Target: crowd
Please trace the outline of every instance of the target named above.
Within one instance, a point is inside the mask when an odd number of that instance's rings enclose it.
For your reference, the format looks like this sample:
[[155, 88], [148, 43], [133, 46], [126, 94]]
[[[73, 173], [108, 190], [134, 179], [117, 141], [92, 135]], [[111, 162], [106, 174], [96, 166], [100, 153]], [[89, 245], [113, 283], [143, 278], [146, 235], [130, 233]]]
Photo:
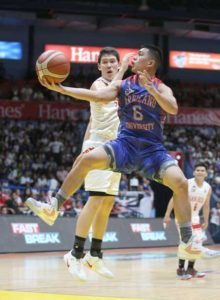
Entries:
[[[164, 82], [172, 87], [172, 88], [180, 106], [191, 107], [200, 107], [202, 102], [202, 108], [220, 108], [220, 87], [216, 84], [208, 84], [187, 82], [183, 83], [179, 81], [171, 81], [169, 80]], [[71, 99], [68, 97], [48, 90], [42, 87], [38, 82], [35, 74], [32, 79], [10, 81], [12, 80], [0, 80], [0, 99], [10, 99], [13, 101], [56, 101], [65, 102]], [[64, 83], [65, 85], [70, 86], [89, 88], [95, 79], [100, 76], [95, 65], [91, 65], [91, 68], [81, 66], [74, 69], [74, 73], [72, 73]], [[128, 71], [126, 75], [130, 75]]]
[[[73, 121], [57, 122], [59, 121], [31, 121], [0, 119], [1, 134], [0, 143], [0, 210], [1, 214], [29, 213], [24, 204], [24, 200], [31, 195], [46, 202], [49, 196], [48, 191], [55, 192], [61, 184], [71, 167], [73, 162], [81, 150], [81, 146], [83, 139], [89, 116], [88, 111], [79, 111], [77, 115], [79, 117]], [[126, 191], [134, 191], [138, 192], [140, 198], [135, 205], [126, 203], [126, 207], [127, 211], [126, 216], [131, 215], [131, 216], [138, 215], [138, 211], [133, 209], [134, 206], [139, 207], [140, 200], [150, 191], [150, 186], [148, 182], [139, 176], [133, 174], [129, 176], [123, 175], [120, 187], [121, 195], [125, 198]], [[88, 194], [82, 189], [66, 202], [63, 208], [62, 215], [77, 215], [87, 200]], [[111, 215], [115, 216], [119, 200]]]
[[[85, 109], [77, 112], [74, 120], [62, 121], [37, 121], [0, 119], [0, 163], [0, 214], [30, 213], [24, 205], [24, 200], [31, 195], [46, 202], [49, 196], [48, 191], [56, 191], [65, 177], [74, 160], [80, 152], [84, 134], [89, 118], [89, 111]], [[198, 160], [206, 163], [208, 167], [208, 182], [212, 185], [213, 191], [211, 201], [211, 214], [212, 230], [218, 231], [220, 227], [220, 145], [219, 141], [220, 133], [220, 128], [208, 127], [189, 127], [179, 126], [173, 127], [165, 125], [164, 140], [166, 148], [170, 151], [181, 151], [184, 156], [183, 170], [188, 178], [192, 177], [193, 166]], [[115, 204], [111, 216], [128, 217], [126, 216], [150, 217], [155, 216], [153, 192], [150, 183], [138, 174], [122, 175], [120, 187], [120, 195], [116, 199]], [[12, 82], [2, 79], [0, 83], [0, 99], [14, 101], [52, 101], [65, 102], [70, 100], [69, 98], [41, 87], [36, 79]], [[220, 87], [214, 84], [201, 85], [193, 83], [167, 82], [173, 89], [180, 106], [198, 106], [215, 108], [220, 107]], [[66, 202], [63, 208], [62, 215], [78, 216], [89, 195], [82, 189]], [[89, 87], [92, 81], [99, 76], [97, 72], [96, 67], [92, 66], [89, 72], [85, 72], [82, 66], [74, 75], [70, 75], [66, 84], [68, 85]]]
[[[0, 119], [1, 134], [0, 145], [0, 167], [1, 189], [0, 204], [4, 209], [5, 203], [18, 214], [20, 206], [21, 212], [25, 212], [24, 199], [31, 195], [46, 201], [48, 196], [48, 191], [56, 191], [64, 179], [74, 160], [81, 150], [81, 146], [89, 115], [88, 111], [79, 111], [77, 120], [71, 121], [18, 121], [6, 119]], [[208, 167], [208, 175], [207, 179], [213, 187], [213, 193], [211, 206], [214, 207], [216, 202], [220, 201], [220, 145], [219, 140], [220, 132], [220, 128], [209, 127], [205, 128], [197, 127], [171, 127], [167, 125], [164, 132], [164, 142], [166, 147], [169, 151], [176, 150], [184, 153], [184, 172], [188, 178], [192, 177], [193, 167], [197, 161], [204, 161]], [[129, 175], [123, 175], [120, 186], [120, 197], [125, 199], [126, 192], [137, 191], [140, 196], [143, 191], [151, 195], [150, 183], [139, 174], [133, 174]], [[77, 212], [86, 201], [88, 195], [82, 190], [71, 199], [64, 207], [64, 214], [70, 214], [73, 207]], [[129, 212], [134, 216], [134, 207], [140, 205], [129, 200], [126, 205], [133, 208]], [[113, 211], [112, 215], [114, 215], [118, 208], [118, 201], [116, 201], [116, 206]], [[143, 213], [138, 214], [136, 210], [137, 215], [147, 215]], [[126, 198], [132, 197], [131, 194]], [[12, 213], [11, 209], [8, 213]], [[123, 215], [130, 214], [128, 212]], [[152, 215], [151, 211], [148, 215]], [[151, 205], [153, 209], [153, 203]]]
[[219, 108], [220, 106], [220, 88], [219, 84], [215, 84], [199, 83], [189, 82], [185, 83], [178, 81], [172, 81], [166, 83], [170, 86], [171, 86], [175, 95], [178, 100], [178, 106], [191, 107], [214, 108]]

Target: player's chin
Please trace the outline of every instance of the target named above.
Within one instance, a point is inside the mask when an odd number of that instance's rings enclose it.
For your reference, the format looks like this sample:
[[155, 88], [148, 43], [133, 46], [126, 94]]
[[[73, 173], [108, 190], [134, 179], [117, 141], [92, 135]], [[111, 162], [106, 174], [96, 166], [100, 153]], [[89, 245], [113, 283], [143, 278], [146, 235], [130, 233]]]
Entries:
[[115, 74], [113, 73], [107, 73], [105, 77], [107, 80], [111, 81], [114, 77]]

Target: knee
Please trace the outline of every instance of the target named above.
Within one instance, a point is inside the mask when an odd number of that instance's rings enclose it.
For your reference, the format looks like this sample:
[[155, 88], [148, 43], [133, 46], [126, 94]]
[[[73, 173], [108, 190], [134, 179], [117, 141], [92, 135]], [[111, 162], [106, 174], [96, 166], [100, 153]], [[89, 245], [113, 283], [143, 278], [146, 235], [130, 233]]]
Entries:
[[180, 177], [176, 179], [174, 187], [174, 192], [177, 193], [188, 193], [188, 182], [186, 178], [184, 177]]
[[90, 155], [85, 154], [81, 154], [77, 157], [76, 162], [74, 165], [80, 164], [81, 166], [84, 170], [88, 170], [88, 171], [93, 169], [94, 167], [94, 165], [93, 167], [94, 163], [90, 156]]

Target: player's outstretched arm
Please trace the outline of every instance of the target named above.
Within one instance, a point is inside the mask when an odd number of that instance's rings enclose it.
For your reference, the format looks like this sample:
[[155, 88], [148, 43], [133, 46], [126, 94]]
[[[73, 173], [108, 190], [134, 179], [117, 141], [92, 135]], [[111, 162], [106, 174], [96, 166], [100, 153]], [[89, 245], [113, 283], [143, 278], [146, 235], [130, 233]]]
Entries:
[[40, 83], [45, 87], [49, 89], [60, 93], [64, 95], [68, 96], [81, 100], [83, 100], [91, 102], [97, 102], [104, 103], [109, 102], [116, 98], [117, 95], [120, 87], [121, 82], [120, 81], [116, 81], [111, 85], [98, 90], [92, 90], [80, 88], [77, 88], [67, 87], [60, 84], [50, 83], [44, 80], [45, 81], [43, 81], [39, 79]]

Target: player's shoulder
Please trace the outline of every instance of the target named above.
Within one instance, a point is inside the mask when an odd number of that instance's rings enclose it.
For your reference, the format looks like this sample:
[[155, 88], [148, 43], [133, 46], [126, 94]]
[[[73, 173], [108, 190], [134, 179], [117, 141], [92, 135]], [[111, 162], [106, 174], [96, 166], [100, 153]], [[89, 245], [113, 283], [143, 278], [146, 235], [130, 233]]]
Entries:
[[195, 178], [193, 177], [188, 179], [187, 179], [189, 184], [194, 183], [195, 182]]
[[154, 76], [152, 80], [155, 84], [159, 85], [160, 84], [164, 84], [165, 85], [163, 81], [159, 78], [155, 76]]
[[90, 90], [91, 89], [95, 90], [96, 89], [103, 88], [109, 85], [110, 82], [109, 82], [102, 77], [100, 77], [96, 79], [91, 86]]
[[125, 78], [123, 81], [137, 82], [138, 80], [138, 75], [136, 74], [134, 74], [130, 76]]
[[206, 181], [204, 181], [204, 186], [208, 188], [209, 189], [211, 189], [211, 185]]

